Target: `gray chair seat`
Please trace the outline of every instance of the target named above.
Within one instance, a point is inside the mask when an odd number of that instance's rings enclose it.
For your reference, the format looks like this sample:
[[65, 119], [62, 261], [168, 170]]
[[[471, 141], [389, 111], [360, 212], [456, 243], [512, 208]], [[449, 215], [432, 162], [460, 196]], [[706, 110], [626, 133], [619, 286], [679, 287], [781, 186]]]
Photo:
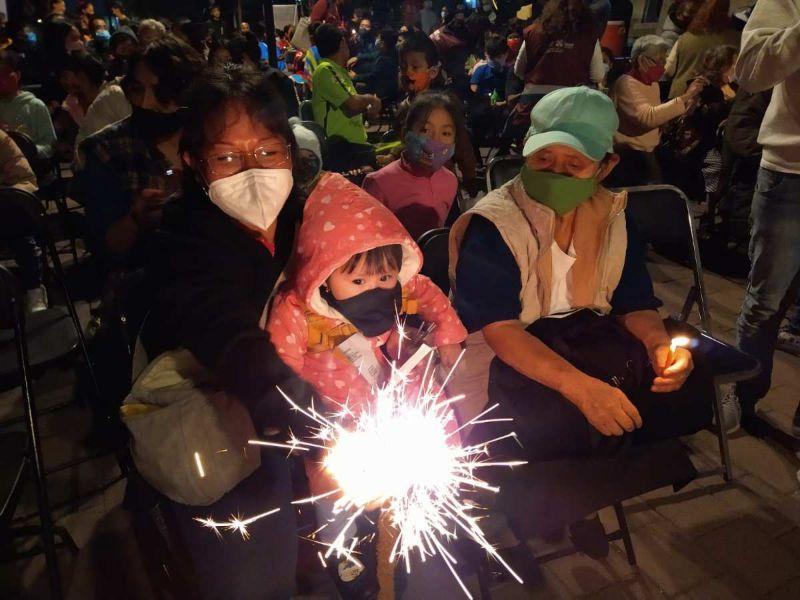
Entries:
[[[68, 311], [62, 307], [55, 307], [26, 316], [25, 329], [30, 365], [34, 370], [45, 366], [70, 354], [78, 348], [78, 337]], [[19, 384], [19, 365], [14, 340], [13, 329], [1, 329], [0, 334], [0, 389], [6, 389]]]

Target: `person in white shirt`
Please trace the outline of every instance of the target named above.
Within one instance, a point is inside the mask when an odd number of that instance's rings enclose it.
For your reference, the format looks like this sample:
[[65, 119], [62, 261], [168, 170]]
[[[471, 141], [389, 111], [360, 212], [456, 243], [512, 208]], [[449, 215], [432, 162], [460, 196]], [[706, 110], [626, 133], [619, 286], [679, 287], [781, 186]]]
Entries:
[[[744, 29], [741, 50], [736, 68], [736, 79], [745, 91], [753, 93], [773, 88], [771, 100], [760, 129], [758, 141], [764, 148], [751, 211], [750, 275], [737, 326], [738, 348], [761, 361], [761, 373], [754, 378], [738, 384], [727, 397], [723, 407], [735, 426], [739, 416], [744, 427], [752, 432], [755, 428], [755, 405], [769, 391], [774, 353], [778, 329], [787, 307], [796, 298], [800, 274], [800, 118], [800, 0], [759, 0]], [[800, 438], [800, 414], [795, 412], [793, 432]]]

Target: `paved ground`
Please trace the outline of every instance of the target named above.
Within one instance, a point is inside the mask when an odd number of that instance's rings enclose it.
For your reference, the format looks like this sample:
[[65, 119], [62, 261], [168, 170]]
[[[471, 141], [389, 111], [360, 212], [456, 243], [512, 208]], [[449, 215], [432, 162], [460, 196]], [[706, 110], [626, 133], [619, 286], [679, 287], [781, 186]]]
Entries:
[[[629, 566], [618, 542], [607, 560], [597, 561], [577, 555], [545, 564], [546, 586], [532, 593], [510, 584], [498, 586], [493, 596], [498, 599], [537, 598], [673, 598], [705, 600], [711, 598], [800, 598], [800, 485], [796, 476], [800, 461], [782, 448], [739, 432], [730, 441], [736, 472], [735, 482], [726, 485], [719, 476], [698, 480], [676, 495], [665, 488], [625, 502], [639, 564], [637, 569]], [[117, 598], [147, 599], [158, 597], [148, 582], [128, 514], [120, 507], [124, 483], [118, 483], [82, 505], [68, 505], [57, 510], [58, 523], [70, 531], [80, 549], [79, 554], [59, 553], [68, 597], [79, 600]], [[50, 465], [87, 454], [82, 442], [90, 423], [84, 408], [73, 407], [41, 418], [46, 460]], [[760, 406], [772, 421], [787, 429], [800, 394], [800, 359], [779, 353], [776, 360], [774, 388]], [[52, 500], [56, 505], [117, 475], [114, 458], [104, 457], [49, 477]], [[0, 566], [0, 596], [7, 598], [46, 598], [42, 556], [29, 560]], [[730, 341], [742, 293], [742, 283], [707, 274], [715, 333]], [[692, 275], [684, 268], [658, 258], [651, 266], [660, 297], [666, 302], [666, 312], [674, 312], [680, 305]], [[70, 397], [72, 374], [62, 371], [49, 374], [37, 384], [37, 401], [43, 406]], [[719, 460], [715, 436], [705, 431], [686, 440], [699, 467], [713, 467]], [[17, 390], [0, 396], [0, 419], [20, 412], [20, 399]], [[28, 489], [16, 516], [23, 519], [34, 510], [32, 495]], [[437, 599], [458, 595], [444, 582]], [[600, 515], [609, 527], [616, 524], [610, 509]], [[425, 596], [410, 592], [406, 598], [421, 598]], [[331, 597], [323, 592], [315, 598]]]

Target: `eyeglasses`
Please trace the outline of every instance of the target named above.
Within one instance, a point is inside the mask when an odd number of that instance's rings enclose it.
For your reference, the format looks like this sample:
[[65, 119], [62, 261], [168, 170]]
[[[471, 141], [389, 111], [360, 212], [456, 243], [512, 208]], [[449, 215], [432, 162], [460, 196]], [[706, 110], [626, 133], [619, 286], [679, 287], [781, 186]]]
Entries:
[[290, 148], [286, 145], [270, 144], [258, 147], [250, 152], [226, 152], [213, 155], [202, 161], [207, 167], [211, 174], [219, 176], [230, 176], [245, 170], [248, 162], [251, 158], [253, 162], [258, 168], [271, 169], [287, 168], [291, 162]]

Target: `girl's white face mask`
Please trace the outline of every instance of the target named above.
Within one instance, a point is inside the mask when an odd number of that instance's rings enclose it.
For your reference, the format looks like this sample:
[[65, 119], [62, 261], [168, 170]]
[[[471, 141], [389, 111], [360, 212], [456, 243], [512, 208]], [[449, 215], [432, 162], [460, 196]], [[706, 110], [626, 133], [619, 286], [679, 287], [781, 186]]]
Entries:
[[293, 187], [293, 178], [291, 169], [256, 169], [246, 170], [224, 178], [213, 181], [209, 186], [208, 194], [212, 202], [229, 216], [243, 224], [265, 232], [275, 221], [289, 196]]

